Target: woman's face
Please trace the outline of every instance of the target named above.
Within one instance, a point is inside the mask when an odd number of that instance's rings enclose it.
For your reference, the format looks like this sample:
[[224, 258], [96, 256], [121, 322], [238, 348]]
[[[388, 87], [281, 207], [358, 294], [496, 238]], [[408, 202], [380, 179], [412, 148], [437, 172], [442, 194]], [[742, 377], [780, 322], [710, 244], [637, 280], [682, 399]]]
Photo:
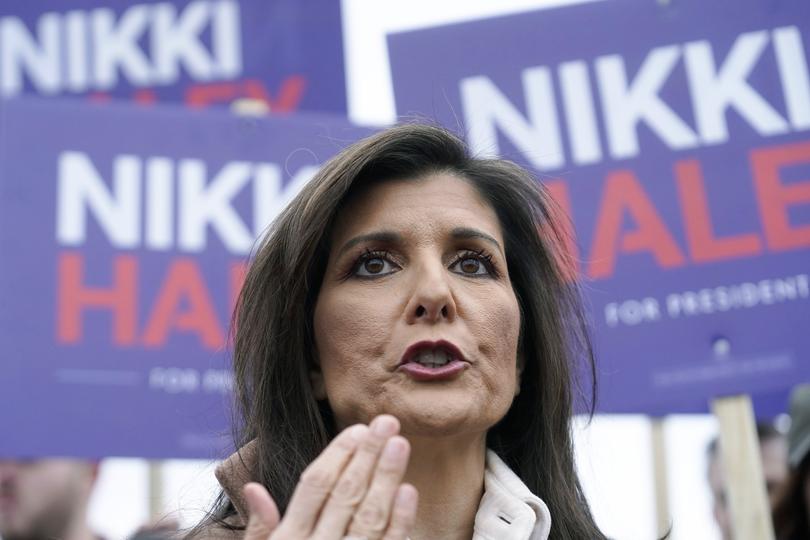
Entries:
[[520, 385], [517, 353], [520, 322], [519, 307], [507, 271], [502, 230], [494, 210], [480, 197], [471, 184], [450, 174], [442, 173], [411, 180], [380, 182], [354, 199], [342, 210], [332, 234], [329, 260], [313, 316], [319, 371], [313, 372], [313, 387], [319, 399], [327, 398], [341, 428], [354, 422], [367, 422], [383, 411], [399, 417], [405, 434], [429, 436], [484, 432], [505, 415]]

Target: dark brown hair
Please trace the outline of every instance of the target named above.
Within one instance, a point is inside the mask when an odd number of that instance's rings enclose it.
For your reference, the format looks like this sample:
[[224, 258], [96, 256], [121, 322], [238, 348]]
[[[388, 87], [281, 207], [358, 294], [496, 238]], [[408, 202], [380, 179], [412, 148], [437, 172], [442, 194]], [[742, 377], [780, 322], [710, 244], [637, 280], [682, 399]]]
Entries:
[[[549, 507], [553, 521], [550, 539], [604, 539], [594, 522], [575, 471], [570, 423], [574, 398], [580, 394], [576, 376], [582, 366], [590, 370], [588, 379], [594, 382], [592, 354], [577, 288], [566, 263], [564, 227], [547, 190], [522, 168], [506, 160], [473, 158], [462, 140], [444, 129], [425, 125], [410, 124], [393, 127], [352, 145], [328, 162], [274, 222], [258, 248], [245, 280], [235, 315], [234, 357], [235, 387], [240, 423], [236, 438], [237, 447], [257, 438], [258, 461], [252, 476], [267, 487], [283, 514], [302, 471], [325, 447], [336, 431], [329, 406], [314, 399], [308, 375], [314, 360], [313, 312], [329, 253], [329, 232], [345, 200], [372, 182], [421, 177], [434, 172], [447, 172], [469, 181], [496, 212], [503, 230], [508, 271], [522, 312], [520, 347], [525, 362], [520, 392], [504, 418], [488, 432], [487, 443]], [[233, 513], [233, 507], [222, 496], [217, 513], [219, 519]], [[596, 388], [589, 382], [587, 396], [591, 404]]]
[[810, 454], [808, 454], [798, 466], [790, 471], [788, 478], [778, 496], [773, 511], [773, 521], [777, 540], [810, 539], [810, 516], [808, 516], [808, 502], [806, 496], [805, 485], [810, 478]]

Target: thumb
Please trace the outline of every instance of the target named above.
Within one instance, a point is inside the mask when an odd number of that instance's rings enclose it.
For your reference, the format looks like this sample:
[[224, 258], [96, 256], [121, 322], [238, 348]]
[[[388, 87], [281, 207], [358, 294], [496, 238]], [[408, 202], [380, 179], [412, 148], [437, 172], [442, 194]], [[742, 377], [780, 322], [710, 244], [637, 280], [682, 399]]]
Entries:
[[259, 483], [251, 482], [246, 485], [243, 490], [244, 497], [248, 507], [249, 513], [249, 518], [245, 532], [244, 540], [267, 540], [269, 536], [277, 526], [280, 520], [278, 508], [267, 490]]

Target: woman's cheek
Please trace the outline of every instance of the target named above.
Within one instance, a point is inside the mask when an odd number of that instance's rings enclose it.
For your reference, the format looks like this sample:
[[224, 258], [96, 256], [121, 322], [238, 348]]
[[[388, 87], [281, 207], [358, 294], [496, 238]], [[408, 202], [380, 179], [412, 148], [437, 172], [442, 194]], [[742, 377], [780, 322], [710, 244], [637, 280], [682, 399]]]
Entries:
[[332, 351], [343, 353], [340, 356], [354, 356], [359, 353], [366, 355], [375, 355], [383, 353], [380, 347], [385, 344], [389, 331], [385, 330], [394, 323], [380, 309], [379, 296], [376, 300], [364, 294], [347, 294], [336, 295], [325, 305], [319, 321], [320, 325], [316, 324], [316, 331], [320, 330], [324, 338], [330, 342]]
[[493, 390], [502, 397], [507, 407], [517, 393], [519, 384], [517, 357], [518, 343], [521, 323], [519, 306], [513, 293], [509, 290], [503, 292], [499, 295], [493, 295], [497, 300], [490, 303], [483, 326], [488, 331], [487, 340], [490, 344], [491, 350], [487, 351], [487, 355], [492, 359], [493, 379]]
[[316, 310], [315, 325], [316, 339], [321, 369], [326, 380], [327, 391], [331, 393], [342, 390], [344, 380], [360, 381], [371, 377], [385, 366], [374, 365], [385, 362], [385, 348], [389, 340], [391, 322], [374, 309], [373, 303], [364, 301], [363, 296], [353, 295], [338, 295], [332, 294], [322, 298]]
[[498, 300], [482, 304], [480, 312], [484, 315], [479, 320], [478, 335], [487, 337], [480, 344], [485, 347], [497, 358], [510, 363], [516, 359], [520, 325], [520, 313], [516, 298], [512, 295], [504, 294], [492, 296]]

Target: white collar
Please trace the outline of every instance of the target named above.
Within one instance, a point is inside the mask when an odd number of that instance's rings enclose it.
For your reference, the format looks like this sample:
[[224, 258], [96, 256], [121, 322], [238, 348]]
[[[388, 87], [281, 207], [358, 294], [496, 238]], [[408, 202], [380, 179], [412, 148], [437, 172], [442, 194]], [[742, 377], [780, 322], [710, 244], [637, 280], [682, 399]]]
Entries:
[[[533, 494], [517, 475], [491, 450], [487, 450], [484, 478], [484, 491], [475, 518], [473, 540], [547, 540], [551, 526], [551, 517], [547, 506], [540, 498]], [[247, 521], [246, 505], [242, 496], [242, 488], [251, 478], [250, 472], [256, 461], [256, 442], [254, 439], [218, 466], [216, 470], [216, 476], [243, 521]]]
[[486, 467], [484, 478], [484, 493], [475, 517], [473, 540], [547, 540], [551, 527], [551, 517], [547, 506], [538, 496], [534, 495], [516, 474], [491, 450], [487, 450]]

